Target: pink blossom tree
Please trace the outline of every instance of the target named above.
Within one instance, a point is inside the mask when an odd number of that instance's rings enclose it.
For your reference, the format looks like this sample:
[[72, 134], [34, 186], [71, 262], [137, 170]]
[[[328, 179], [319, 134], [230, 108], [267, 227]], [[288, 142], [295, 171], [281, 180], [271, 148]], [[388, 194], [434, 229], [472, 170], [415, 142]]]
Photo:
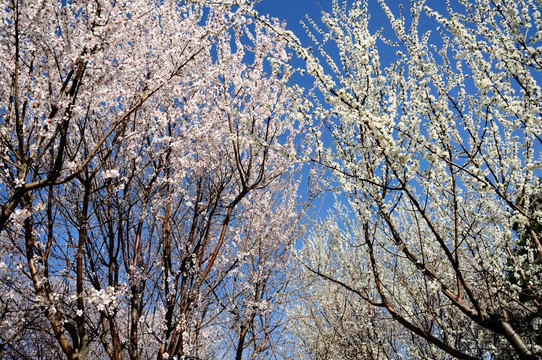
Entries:
[[[118, 2], [76, 1], [65, 4], [12, 0], [3, 10], [0, 67], [2, 71], [0, 136], [2, 156], [0, 234], [2, 245], [0, 276], [3, 295], [0, 305], [1, 339], [5, 356], [78, 359], [93, 358], [204, 358], [261, 356], [276, 351], [278, 318], [271, 313], [280, 310], [282, 282], [286, 280], [291, 238], [301, 231], [293, 156], [304, 127], [295, 111], [297, 90], [288, 85], [290, 71], [285, 40], [253, 20], [253, 9], [243, 2], [211, 4], [170, 1], [157, 2], [123, 1]], [[230, 346], [218, 335], [227, 333], [232, 340]]]

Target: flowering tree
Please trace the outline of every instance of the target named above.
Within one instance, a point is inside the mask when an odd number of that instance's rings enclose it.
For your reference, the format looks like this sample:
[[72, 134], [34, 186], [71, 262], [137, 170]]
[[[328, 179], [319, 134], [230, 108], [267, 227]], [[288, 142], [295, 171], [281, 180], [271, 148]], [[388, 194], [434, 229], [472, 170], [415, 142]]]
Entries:
[[[295, 116], [295, 89], [288, 87], [289, 71], [285, 40], [252, 21], [253, 9], [243, 2], [210, 4], [178, 1], [74, 1], [67, 4], [11, 0], [2, 8], [0, 133], [2, 170], [0, 177], [0, 292], [0, 338], [3, 356], [18, 358], [119, 358], [141, 359], [245, 357], [275, 353], [279, 315], [273, 315], [284, 298], [278, 295], [285, 280], [289, 238], [301, 230], [297, 213], [295, 167], [290, 159], [303, 127]], [[225, 343], [220, 334], [227, 334], [233, 341]]]
[[[445, 13], [439, 13], [421, 1], [410, 1], [410, 11], [398, 17], [383, 1], [379, 3], [389, 19], [394, 34], [369, 32], [368, 1], [355, 1], [351, 6], [334, 4], [332, 13], [323, 13], [323, 30], [315, 24], [316, 55], [298, 48], [307, 63], [307, 70], [316, 80], [315, 101], [326, 101], [315, 108], [322, 125], [314, 130], [317, 146], [313, 160], [332, 171], [328, 184], [336, 189], [340, 202], [327, 221], [309, 236], [300, 257], [311, 284], [297, 314], [298, 332], [309, 358], [433, 359], [476, 359], [499, 358], [538, 359], [542, 354], [540, 336], [542, 309], [540, 217], [539, 198], [541, 191], [541, 91], [540, 86], [542, 23], [540, 1], [480, 0], [449, 3]], [[390, 49], [397, 55], [392, 59], [388, 52], [383, 65], [381, 52]]]

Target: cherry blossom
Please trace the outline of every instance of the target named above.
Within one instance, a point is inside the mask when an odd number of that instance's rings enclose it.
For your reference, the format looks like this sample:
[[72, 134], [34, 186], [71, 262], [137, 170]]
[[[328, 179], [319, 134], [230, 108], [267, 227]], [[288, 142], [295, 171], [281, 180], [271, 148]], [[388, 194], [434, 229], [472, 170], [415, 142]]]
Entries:
[[331, 13], [323, 13], [322, 24], [313, 20], [314, 53], [305, 50], [291, 37], [315, 82], [314, 103], [314, 153], [311, 161], [324, 167], [331, 173], [324, 183], [336, 193], [337, 204], [326, 220], [314, 229], [298, 256], [307, 281], [303, 284], [306, 296], [292, 312], [301, 345], [301, 355], [309, 358], [360, 359], [450, 359], [538, 359], [542, 353], [540, 334], [540, 267], [542, 260], [540, 237], [541, 116], [540, 1], [461, 1], [447, 3], [445, 10], [433, 10], [429, 1], [412, 1], [402, 14], [392, 9], [392, 1], [380, 1], [393, 33], [370, 31], [369, 1], [358, 1], [342, 6], [334, 1]]
[[[0, 341], [4, 357], [84, 359], [88, 358], [137, 359], [245, 357], [276, 354], [280, 349], [282, 309], [281, 281], [287, 281], [291, 239], [302, 231], [297, 194], [299, 167], [289, 154], [302, 150], [305, 125], [297, 114], [299, 91], [288, 83], [291, 72], [287, 40], [257, 21], [249, 2], [109, 1], [77, 1], [59, 2], [11, 0], [3, 4], [0, 43], [0, 152], [0, 236], [1, 262]], [[234, 303], [239, 310], [236, 317], [229, 310]], [[281, 27], [271, 18], [267, 22]]]

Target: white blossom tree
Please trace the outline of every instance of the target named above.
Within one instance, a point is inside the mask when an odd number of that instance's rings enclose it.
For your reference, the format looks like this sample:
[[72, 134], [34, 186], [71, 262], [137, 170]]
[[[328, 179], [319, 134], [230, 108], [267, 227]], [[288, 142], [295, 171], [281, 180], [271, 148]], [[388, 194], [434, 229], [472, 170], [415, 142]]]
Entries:
[[430, 1], [411, 1], [407, 10], [399, 14], [380, 0], [380, 5], [388, 17], [393, 36], [386, 30], [371, 32], [368, 0], [341, 5], [334, 1], [332, 13], [323, 13], [321, 26], [313, 22], [314, 53], [297, 45], [299, 54], [307, 61], [307, 71], [315, 78], [315, 117], [322, 122], [314, 128], [316, 147], [312, 160], [331, 171], [326, 183], [336, 192], [338, 204], [327, 220], [312, 232], [299, 255], [308, 282], [305, 300], [294, 310], [297, 331], [307, 358], [328, 359], [486, 359], [490, 358], [537, 359], [542, 355], [540, 339], [542, 312], [540, 218], [542, 105], [542, 21], [540, 0], [489, 0], [448, 2], [443, 12], [432, 10]]
[[275, 356], [281, 334], [281, 284], [287, 284], [290, 239], [302, 230], [298, 213], [296, 168], [293, 158], [303, 126], [295, 112], [297, 89], [288, 86], [290, 72], [285, 40], [254, 21], [254, 13], [249, 2], [135, 1], [93, 1], [45, 2], [10, 0], [2, 7], [0, 74], [0, 145], [2, 169], [0, 176], [0, 326], [1, 356], [16, 358], [120, 359], [177, 358], [207, 359]]

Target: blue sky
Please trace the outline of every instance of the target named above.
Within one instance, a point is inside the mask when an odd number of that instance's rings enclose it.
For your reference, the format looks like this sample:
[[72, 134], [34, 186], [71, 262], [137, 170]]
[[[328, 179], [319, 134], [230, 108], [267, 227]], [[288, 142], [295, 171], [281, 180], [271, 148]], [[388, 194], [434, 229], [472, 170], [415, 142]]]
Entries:
[[[256, 10], [262, 15], [269, 15], [282, 21], [286, 21], [286, 25], [287, 29], [293, 31], [305, 48], [314, 45], [310, 40], [300, 21], [306, 22], [306, 15], [320, 24], [321, 14], [322, 11], [328, 12], [331, 11], [333, 0], [259, 0], [255, 5]], [[383, 34], [390, 39], [394, 41], [394, 34], [391, 30], [389, 20], [385, 14], [377, 0], [368, 0], [368, 6], [370, 19], [369, 24], [369, 29], [373, 34], [380, 30], [383, 30]], [[396, 17], [400, 17], [400, 6], [403, 6], [404, 14], [408, 18], [411, 0], [385, 0], [387, 5], [392, 11]], [[447, 13], [445, 0], [425, 0], [426, 5], [438, 11], [445, 16]], [[421, 30], [433, 30], [437, 24], [426, 17], [421, 20]], [[387, 58], [387, 51], [392, 51], [390, 60], [394, 57], [396, 49], [390, 48], [382, 43], [379, 46], [380, 55]], [[353, 3], [355, 0], [346, 0], [347, 3]], [[341, 6], [345, 0], [338, 0]], [[456, 10], [461, 9], [461, 6], [456, 6]]]
[[[302, 28], [298, 25], [300, 20], [304, 20], [307, 13], [312, 17], [319, 17], [320, 8], [319, 8], [316, 0], [260, 0], [260, 2], [256, 4], [256, 8], [260, 13], [269, 15], [286, 21], [290, 29], [294, 31]], [[323, 0], [324, 3], [327, 2], [331, 3], [331, 0]]]
[[308, 39], [305, 35], [305, 31], [300, 24], [301, 20], [305, 21], [307, 15], [316, 20], [320, 19], [322, 10], [329, 11], [331, 8], [332, 0], [260, 0], [255, 7], [262, 14], [266, 14], [279, 19], [286, 21], [288, 29], [293, 31], [302, 41], [305, 46], [310, 46]]
[[[262, 14], [267, 14], [282, 20], [286, 20], [288, 29], [293, 31], [302, 41], [305, 46], [310, 46], [304, 30], [300, 24], [300, 20], [305, 20], [307, 15], [318, 21], [320, 19], [322, 10], [327, 11], [331, 9], [332, 0], [260, 0], [254, 7]], [[388, 24], [388, 20], [385, 16], [377, 0], [369, 0], [369, 10], [371, 18], [371, 22], [374, 30], [384, 27]], [[407, 14], [409, 8], [410, 0], [388, 0], [386, 4], [393, 10], [396, 15], [399, 15], [399, 5], [402, 4]], [[442, 0], [426, 0], [427, 5], [445, 14], [445, 10], [446, 2]], [[344, 0], [338, 0], [341, 5]], [[352, 0], [347, 1], [352, 3]]]

